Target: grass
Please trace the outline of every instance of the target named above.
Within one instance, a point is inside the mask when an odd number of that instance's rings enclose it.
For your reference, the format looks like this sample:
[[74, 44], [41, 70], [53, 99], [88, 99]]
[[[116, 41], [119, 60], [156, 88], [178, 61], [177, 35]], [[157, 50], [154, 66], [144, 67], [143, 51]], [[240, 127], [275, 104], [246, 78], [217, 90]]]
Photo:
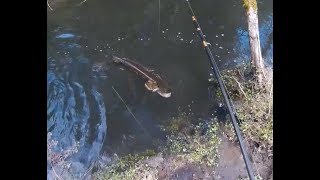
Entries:
[[143, 176], [150, 174], [150, 172], [156, 170], [151, 167], [146, 165], [143, 161], [147, 159], [152, 156], [156, 155], [155, 151], [151, 150], [146, 150], [145, 152], [138, 154], [133, 154], [135, 155], [130, 154], [122, 157], [120, 158], [116, 157], [111, 165], [107, 166], [104, 170], [99, 172], [95, 174], [95, 179], [100, 179], [121, 180], [138, 179], [136, 178], [142, 179], [142, 175]]
[[[177, 117], [173, 118], [169, 127], [170, 135], [168, 135], [168, 154], [174, 155], [178, 156], [186, 161], [191, 163], [202, 164], [207, 166], [212, 167], [217, 165], [218, 155], [218, 147], [221, 141], [221, 140], [218, 136], [219, 124], [211, 122], [207, 126], [206, 131], [203, 131], [204, 124], [200, 123], [196, 126], [191, 125], [189, 118], [184, 114]], [[172, 132], [172, 129], [177, 130]], [[175, 128], [179, 126], [181, 128]], [[179, 122], [184, 122], [180, 124]]]
[[[231, 97], [234, 101], [237, 114], [238, 117], [242, 122], [240, 127], [246, 139], [257, 147], [262, 147], [268, 149], [268, 156], [272, 156], [273, 142], [273, 105], [272, 76], [266, 79], [263, 85], [263, 87], [259, 87], [257, 83], [254, 79], [250, 79], [248, 71], [244, 70], [230, 70], [222, 72], [223, 76], [226, 83], [227, 88]], [[235, 135], [231, 123], [229, 123], [225, 126], [227, 135], [230, 140], [235, 140]], [[243, 67], [238, 69], [244, 69]]]
[[[222, 132], [232, 141], [236, 141], [236, 137], [230, 122], [222, 126], [216, 122], [211, 122], [206, 124], [203, 120], [199, 119], [195, 121], [188, 117], [186, 113], [181, 112], [176, 116], [163, 123], [162, 130], [168, 133], [166, 146], [162, 148], [161, 152], [157, 153], [155, 151], [149, 150], [139, 154], [131, 154], [121, 157], [116, 157], [113, 162], [102, 170], [95, 174], [96, 179], [126, 180], [133, 179], [157, 179], [159, 168], [148, 165], [148, 161], [154, 157], [159, 156], [163, 157], [165, 166], [173, 166], [169, 163], [180, 162], [184, 164], [193, 164], [197, 166], [202, 166], [211, 167], [213, 171], [217, 164], [219, 158], [218, 147], [221, 142], [221, 138], [217, 135]], [[273, 155], [273, 140], [272, 87], [272, 78], [270, 78], [264, 83], [264, 87], [258, 86], [256, 82], [244, 67], [241, 67], [236, 70], [227, 70], [222, 72], [223, 77], [230, 95], [235, 104], [235, 108], [238, 116], [241, 121], [240, 129], [242, 130], [244, 138], [251, 144], [251, 148], [258, 147], [266, 150], [268, 157]], [[218, 87], [216, 93], [217, 100], [223, 101], [220, 90]], [[167, 160], [171, 158], [175, 160]]]
[[[162, 152], [159, 153], [149, 150], [143, 153], [132, 155], [130, 154], [120, 158], [116, 158], [114, 162], [109, 166], [95, 175], [97, 179], [123, 180], [136, 179], [156, 179], [158, 175], [158, 169], [150, 166], [146, 162], [150, 157], [157, 156], [164, 156], [163, 159], [171, 159], [168, 157], [172, 157], [178, 161], [186, 163], [191, 163], [213, 167], [217, 165], [218, 155], [218, 146], [221, 141], [217, 134], [220, 126], [216, 123], [211, 123], [207, 125], [207, 130], [203, 133], [203, 124], [201, 123], [196, 126], [192, 125], [191, 120], [185, 113], [179, 113], [178, 116], [171, 119], [162, 127], [164, 131], [168, 132], [167, 141], [167, 146], [163, 148]], [[167, 161], [167, 163], [173, 163], [176, 161]]]

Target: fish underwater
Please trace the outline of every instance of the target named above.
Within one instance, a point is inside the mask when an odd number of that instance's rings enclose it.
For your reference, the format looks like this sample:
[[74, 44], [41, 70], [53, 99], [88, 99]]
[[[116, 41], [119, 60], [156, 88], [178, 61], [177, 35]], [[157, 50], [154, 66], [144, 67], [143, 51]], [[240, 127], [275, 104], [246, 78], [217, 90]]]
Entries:
[[158, 93], [161, 97], [167, 98], [171, 97], [172, 91], [167, 82], [161, 78], [161, 76], [156, 73], [152, 70], [138, 63], [126, 58], [121, 58], [114, 56], [113, 55], [112, 59], [114, 63], [123, 65], [125, 67], [130, 70], [134, 72], [141, 77], [146, 80], [145, 84], [145, 88], [150, 91]]

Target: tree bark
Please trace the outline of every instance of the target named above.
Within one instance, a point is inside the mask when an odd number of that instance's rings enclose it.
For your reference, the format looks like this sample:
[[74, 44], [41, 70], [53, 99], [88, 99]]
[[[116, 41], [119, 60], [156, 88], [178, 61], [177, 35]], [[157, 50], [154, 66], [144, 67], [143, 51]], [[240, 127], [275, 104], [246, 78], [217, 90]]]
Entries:
[[251, 61], [254, 67], [255, 73], [257, 77], [259, 84], [262, 84], [265, 78], [265, 68], [264, 63], [261, 52], [260, 42], [259, 33], [258, 18], [257, 9], [254, 7], [252, 7], [251, 6], [247, 8], [247, 14], [248, 30], [250, 41], [251, 57]]

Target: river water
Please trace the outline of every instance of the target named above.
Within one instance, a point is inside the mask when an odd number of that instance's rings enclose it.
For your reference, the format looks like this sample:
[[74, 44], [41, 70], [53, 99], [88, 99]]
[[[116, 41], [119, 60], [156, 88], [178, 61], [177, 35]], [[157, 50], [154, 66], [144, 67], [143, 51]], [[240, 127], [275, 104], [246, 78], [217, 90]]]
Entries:
[[[79, 142], [78, 152], [71, 156], [72, 161], [81, 163], [73, 168], [80, 174], [99, 158], [99, 154], [123, 154], [154, 149], [165, 140], [165, 133], [160, 130], [160, 124], [181, 112], [185, 112], [194, 118], [213, 118], [219, 110], [219, 105], [210, 97], [208, 77], [211, 72], [208, 60], [193, 26], [185, 1], [155, 0], [142, 0], [138, 1], [122, 0], [88, 0], [84, 2], [73, 0], [60, 1], [51, 2], [52, 11], [48, 9], [47, 34], [47, 82], [48, 88], [47, 93], [48, 121], [47, 130], [52, 133], [52, 139], [58, 140], [55, 151], [60, 151]], [[249, 62], [250, 52], [245, 13], [240, 0], [202, 0], [191, 2], [200, 24], [207, 38], [220, 69], [233, 68], [240, 64]], [[132, 59], [159, 72], [170, 85], [173, 90], [172, 97], [164, 98], [145, 89], [143, 80], [137, 76], [132, 75], [106, 63], [110, 58], [111, 54]], [[260, 36], [263, 57], [268, 66], [272, 66], [273, 60], [273, 3], [269, 0], [258, 1], [259, 14]], [[136, 118], [131, 115], [124, 104], [117, 95], [114, 88], [119, 94]]]

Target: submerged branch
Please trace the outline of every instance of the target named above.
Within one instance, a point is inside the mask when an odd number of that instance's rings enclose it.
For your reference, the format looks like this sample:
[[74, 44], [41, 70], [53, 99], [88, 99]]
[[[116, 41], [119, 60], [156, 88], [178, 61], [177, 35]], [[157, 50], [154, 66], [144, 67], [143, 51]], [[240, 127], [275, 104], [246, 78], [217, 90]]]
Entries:
[[240, 90], [244, 95], [247, 100], [248, 98], [246, 94], [241, 86], [241, 83], [237, 81], [238, 80], [234, 77], [232, 77], [236, 82], [237, 83]]
[[50, 5], [48, 1], [48, 0], [47, 1], [47, 5], [52, 12], [53, 10]]

